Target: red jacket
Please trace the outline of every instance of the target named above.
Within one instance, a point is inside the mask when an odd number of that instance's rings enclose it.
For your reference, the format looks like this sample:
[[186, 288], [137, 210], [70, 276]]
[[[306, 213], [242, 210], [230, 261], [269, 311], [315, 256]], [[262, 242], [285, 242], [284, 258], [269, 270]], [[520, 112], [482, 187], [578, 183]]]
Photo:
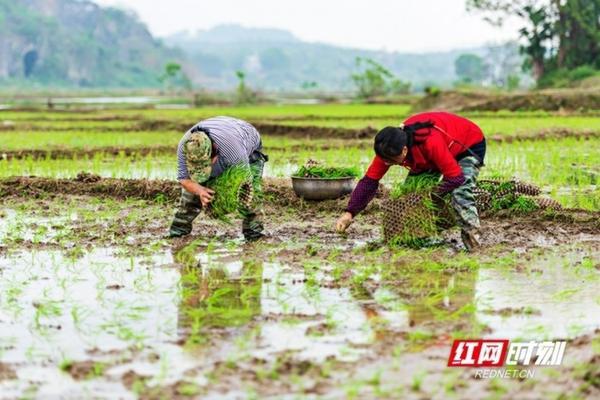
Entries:
[[[462, 153], [475, 144], [481, 142], [484, 138], [482, 131], [476, 124], [465, 118], [446, 112], [426, 112], [413, 115], [404, 121], [406, 125], [414, 123], [432, 121], [436, 126], [432, 128], [423, 128], [419, 133], [430, 131], [423, 142], [414, 144], [409, 150], [408, 155], [402, 164], [413, 173], [419, 173], [427, 171], [438, 171], [446, 178], [452, 178], [462, 175], [462, 171], [455, 158], [458, 154]], [[365, 175], [371, 179], [380, 180], [385, 174], [391, 165], [386, 163], [381, 157], [375, 156]]]

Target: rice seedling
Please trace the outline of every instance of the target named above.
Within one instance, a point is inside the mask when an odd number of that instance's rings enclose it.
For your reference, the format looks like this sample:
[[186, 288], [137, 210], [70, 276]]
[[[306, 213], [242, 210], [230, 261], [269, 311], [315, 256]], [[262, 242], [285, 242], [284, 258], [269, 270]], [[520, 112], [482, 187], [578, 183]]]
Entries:
[[440, 179], [439, 175], [431, 174], [423, 174], [416, 176], [412, 176], [401, 183], [398, 182], [393, 185], [390, 191], [390, 198], [397, 199], [409, 193], [427, 193], [432, 191], [434, 187], [438, 184]]
[[215, 191], [215, 195], [208, 209], [210, 216], [226, 222], [230, 222], [228, 215], [236, 212], [242, 215], [250, 209], [253, 203], [257, 201], [261, 194], [259, 179], [254, 179], [252, 171], [248, 166], [234, 166], [227, 169], [219, 176], [208, 181], [206, 186]]
[[393, 185], [389, 198], [382, 206], [384, 210], [383, 225], [384, 236], [388, 245], [395, 247], [403, 245], [418, 248], [438, 244], [435, 240], [431, 240], [442, 227], [452, 226], [454, 222], [447, 203], [444, 199], [433, 194], [433, 190], [440, 180], [439, 176], [434, 174], [421, 174], [408, 177], [404, 183]]
[[294, 172], [292, 176], [296, 177], [330, 179], [335, 179], [352, 177], [356, 177], [360, 176], [361, 172], [357, 167], [331, 167], [319, 165], [306, 165], [300, 167]]

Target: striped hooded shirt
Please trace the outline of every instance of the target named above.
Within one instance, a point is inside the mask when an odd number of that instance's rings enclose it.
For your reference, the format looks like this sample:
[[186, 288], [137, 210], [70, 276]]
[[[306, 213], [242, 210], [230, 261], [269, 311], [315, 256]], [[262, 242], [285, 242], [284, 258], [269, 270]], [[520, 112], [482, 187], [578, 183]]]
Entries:
[[236, 165], [249, 165], [249, 156], [257, 150], [261, 150], [261, 142], [259, 133], [252, 125], [245, 121], [227, 116], [219, 116], [200, 121], [189, 130], [185, 134], [179, 143], [177, 152], [178, 160], [178, 180], [191, 179], [187, 168], [183, 149], [186, 142], [193, 131], [200, 130], [205, 131], [216, 147], [217, 157], [217, 161], [212, 165], [211, 178], [216, 177], [223, 173], [226, 168]]

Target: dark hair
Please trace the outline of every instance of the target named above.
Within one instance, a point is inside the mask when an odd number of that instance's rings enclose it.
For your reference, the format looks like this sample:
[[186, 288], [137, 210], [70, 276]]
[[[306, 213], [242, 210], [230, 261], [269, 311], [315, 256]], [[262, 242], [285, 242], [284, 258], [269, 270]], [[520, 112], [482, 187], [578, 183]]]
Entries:
[[401, 127], [395, 127], [389, 126], [380, 130], [375, 137], [374, 144], [374, 152], [380, 157], [386, 160], [390, 160], [401, 154], [404, 147], [411, 148], [415, 141], [415, 132], [420, 129], [425, 128], [431, 128], [434, 124], [428, 120], [427, 122], [419, 122]]
[[405, 146], [412, 147], [412, 137], [408, 136], [406, 131], [398, 127], [387, 126], [379, 131], [375, 137], [374, 144], [374, 152], [380, 157], [386, 160], [392, 159], [401, 154], [402, 151]]

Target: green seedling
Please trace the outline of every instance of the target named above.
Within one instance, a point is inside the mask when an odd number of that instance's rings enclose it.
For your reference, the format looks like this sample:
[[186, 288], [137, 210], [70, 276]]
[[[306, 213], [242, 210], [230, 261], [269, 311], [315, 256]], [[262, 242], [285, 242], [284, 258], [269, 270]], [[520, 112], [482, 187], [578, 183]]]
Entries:
[[245, 166], [235, 166], [227, 169], [218, 177], [208, 181], [206, 186], [215, 191], [214, 198], [209, 207], [209, 215], [215, 218], [226, 222], [230, 221], [227, 215], [237, 212], [241, 214], [245, 213], [250, 207], [252, 202], [255, 202], [261, 195], [261, 191], [259, 179], [253, 179], [252, 170]]
[[328, 179], [336, 179], [341, 178], [356, 177], [360, 176], [361, 171], [355, 167], [328, 167], [317, 165], [315, 166], [302, 166], [296, 170], [297, 171], [291, 175], [294, 177], [315, 178]]

